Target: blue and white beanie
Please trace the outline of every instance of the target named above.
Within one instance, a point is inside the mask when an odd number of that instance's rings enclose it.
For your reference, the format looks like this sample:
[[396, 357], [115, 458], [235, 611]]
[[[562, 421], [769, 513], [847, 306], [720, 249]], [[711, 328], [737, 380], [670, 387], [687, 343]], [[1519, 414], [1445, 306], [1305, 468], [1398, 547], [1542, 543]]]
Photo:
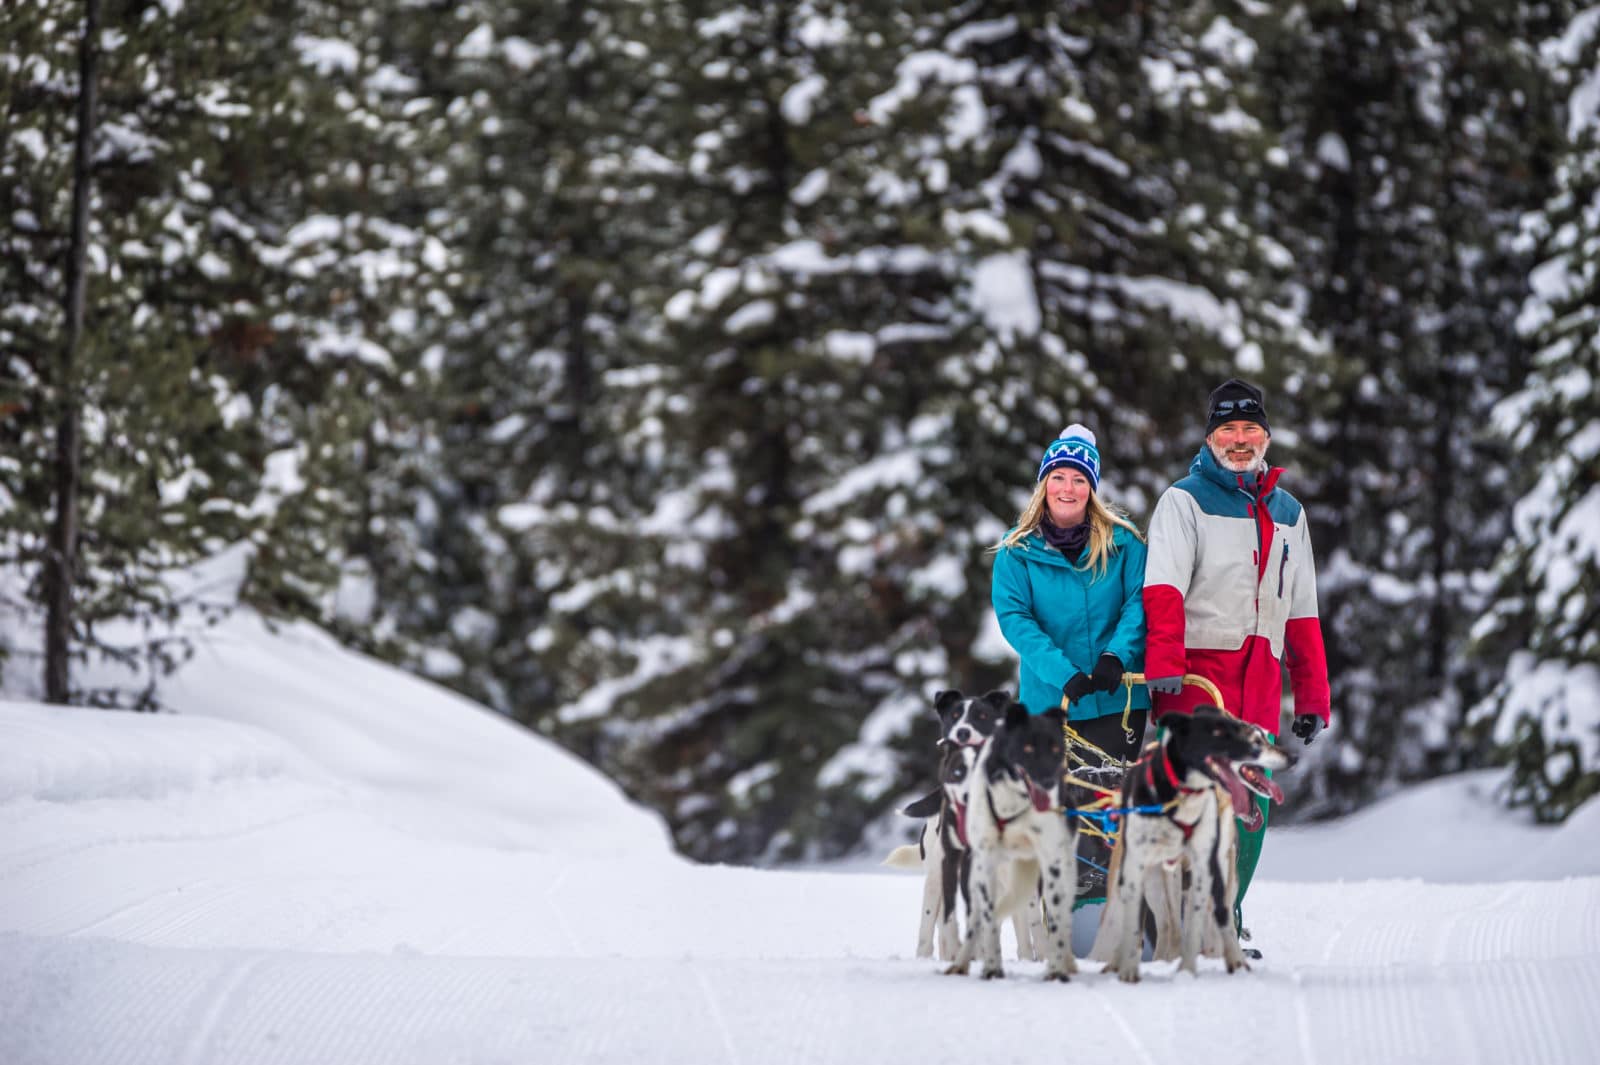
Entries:
[[1100, 459], [1094, 433], [1082, 424], [1075, 423], [1065, 428], [1044, 452], [1039, 467], [1036, 483], [1043, 480], [1051, 470], [1063, 466], [1069, 466], [1082, 472], [1088, 480], [1092, 491], [1097, 491], [1100, 477]]

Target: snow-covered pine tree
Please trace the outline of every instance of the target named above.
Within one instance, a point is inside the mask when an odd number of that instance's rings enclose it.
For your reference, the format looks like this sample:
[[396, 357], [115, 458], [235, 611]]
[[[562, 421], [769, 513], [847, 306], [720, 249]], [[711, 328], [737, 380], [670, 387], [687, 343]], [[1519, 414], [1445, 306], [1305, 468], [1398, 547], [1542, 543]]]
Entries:
[[[83, 406], [81, 533], [73, 635], [75, 655], [108, 654], [134, 668], [127, 681], [72, 697], [102, 703], [157, 703], [154, 681], [184, 645], [168, 628], [185, 598], [202, 593], [226, 607], [232, 590], [179, 591], [165, 573], [236, 543], [253, 545], [252, 598], [266, 606], [319, 614], [319, 592], [334, 576], [351, 497], [324, 469], [348, 465], [371, 404], [338, 368], [374, 359], [373, 307], [395, 315], [407, 305], [377, 297], [421, 243], [368, 211], [341, 212], [333, 202], [377, 142], [363, 133], [372, 118], [321, 76], [340, 66], [351, 47], [328, 36], [345, 22], [335, 5], [109, 5], [102, 27], [101, 96], [89, 217], [88, 326], [74, 381], [54, 380], [47, 359], [60, 340], [61, 267], [69, 182], [65, 170], [75, 78], [76, 5], [12, 5], [7, 8], [7, 136], [0, 140], [10, 229], [2, 333], [16, 410], [8, 421], [6, 537], [13, 562], [36, 562], [51, 501], [51, 443], [42, 428], [62, 396]], [[104, 637], [111, 620], [134, 623], [132, 636]]]
[[1515, 470], [1521, 497], [1511, 509], [1512, 536], [1498, 567], [1498, 581], [1474, 634], [1480, 656], [1502, 681], [1474, 713], [1514, 766], [1509, 798], [1514, 805], [1530, 805], [1541, 820], [1560, 820], [1600, 789], [1600, 465], [1600, 179], [1600, 7], [1580, 12], [1542, 51], [1565, 98], [1565, 143], [1555, 166], [1555, 191], [1543, 209], [1529, 215], [1523, 232], [1539, 256], [1519, 325], [1538, 348], [1526, 383], [1495, 408], [1496, 444]]
[[849, 846], [868, 809], [890, 804], [902, 767], [890, 751], [874, 751], [870, 765], [830, 761], [864, 726], [900, 736], [922, 720], [924, 686], [948, 675], [938, 627], [955, 590], [940, 552], [942, 495], [928, 464], [948, 447], [932, 397], [940, 386], [922, 370], [953, 342], [952, 272], [928, 189], [943, 189], [943, 168], [905, 150], [941, 117], [936, 94], [913, 132], [878, 125], [870, 110], [909, 48], [907, 15], [875, 8], [799, 3], [780, 5], [657, 4], [651, 48], [673, 79], [655, 89], [672, 109], [655, 149], [671, 198], [653, 216], [669, 243], [649, 261], [652, 277], [668, 283], [642, 333], [633, 368], [607, 382], [630, 418], [620, 426], [621, 463], [606, 476], [629, 490], [608, 502], [616, 532], [558, 556], [569, 569], [547, 622], [531, 639], [562, 677], [567, 710], [554, 729], [668, 814], [683, 848], [704, 858], [787, 854]]
[[403, 3], [322, 2], [275, 5], [251, 25], [260, 56], [233, 74], [247, 105], [224, 152], [232, 182], [216, 194], [229, 219], [238, 278], [222, 335], [238, 339], [237, 375], [252, 412], [266, 482], [252, 509], [262, 517], [243, 596], [267, 612], [309, 615], [367, 649], [386, 650], [396, 627], [378, 605], [416, 600], [419, 572], [433, 578], [431, 561], [417, 543], [430, 508], [426, 488], [439, 477], [437, 373], [425, 354], [440, 324], [452, 320], [460, 280], [450, 247], [449, 183], [440, 159], [449, 138], [445, 103], [431, 91], [426, 64], [451, 13]]
[[545, 627], [552, 596], [616, 568], [634, 540], [627, 526], [649, 502], [649, 443], [639, 439], [639, 405], [630, 400], [649, 344], [638, 336], [636, 309], [662, 281], [643, 266], [672, 237], [656, 117], [672, 86], [655, 40], [661, 15], [649, 5], [618, 2], [552, 5], [453, 5], [410, 47], [420, 82], [446, 120], [449, 142], [435, 159], [448, 190], [449, 244], [459, 260], [454, 313], [419, 323], [433, 374], [430, 436], [437, 450], [406, 527], [415, 541], [405, 584], [379, 582], [378, 623], [396, 636], [387, 652], [531, 725], [547, 728], [556, 693], [582, 692], [610, 661], [594, 662]]
[[[965, 4], [885, 13], [862, 5], [793, 5], [683, 13], [684, 99], [694, 117], [675, 142], [686, 178], [677, 253], [658, 272], [691, 282], [664, 305], [664, 344], [638, 425], [650, 433], [655, 509], [628, 530], [660, 562], [644, 565], [614, 554], [566, 596], [535, 643], [558, 650], [551, 662], [596, 661], [609, 677], [557, 730], [675, 818], [680, 842], [695, 855], [797, 854], [849, 845], [859, 825], [928, 777], [926, 694], [947, 683], [986, 687], [1007, 668], [974, 652], [989, 604], [986, 548], [1005, 531], [1039, 450], [1068, 419], [1097, 419], [1137, 509], [1181, 471], [1196, 442], [1170, 447], [1147, 404], [1195, 427], [1206, 388], [1241, 366], [1264, 371], [1292, 335], [1293, 310], [1275, 304], [1282, 251], [1254, 230], [1251, 178], [1271, 164], [1269, 136], [1247, 120], [1249, 44], [1226, 20], [1104, 19], [1085, 6], [1093, 34], [1078, 36], [1059, 19], [1006, 5]], [[573, 619], [631, 622], [624, 645], [600, 644], [624, 629], [602, 624], [574, 643]], [[1213, 61], [1237, 68], [1243, 85], [1194, 83]], [[1142, 145], [1146, 125], [1171, 129], [1171, 141]], [[1170, 59], [1155, 79], [1138, 60]]]
[[[64, 341], [62, 302], [73, 181], [69, 167], [80, 85], [75, 51], [84, 34], [82, 5], [9, 5], [5, 14], [4, 136], [0, 136], [0, 167], [8, 226], [0, 332], [13, 411], [6, 420], [6, 553], [34, 577], [16, 606], [27, 610], [44, 593], [37, 575], [56, 484], [52, 424], [65, 404], [78, 407], [82, 429], [78, 500], [79, 524], [70, 629], [73, 659], [93, 653], [121, 660], [134, 670], [128, 685], [91, 690], [69, 682], [69, 698], [89, 702], [149, 705], [151, 678], [180, 651], [166, 628], [178, 604], [161, 572], [239, 539], [249, 524], [235, 503], [249, 500], [255, 476], [245, 460], [249, 433], [232, 414], [236, 389], [205, 357], [211, 306], [228, 283], [229, 265], [208, 239], [214, 142], [237, 104], [223, 78], [233, 39], [247, 23], [244, 9], [106, 6], [97, 36], [99, 101], [92, 141], [92, 179], [87, 215], [86, 323], [69, 381], [55, 373], [55, 353]], [[109, 638], [102, 626], [115, 619], [135, 623]]]
[[[1183, 474], [1199, 440], [1205, 395], [1218, 381], [1238, 373], [1276, 385], [1284, 353], [1312, 348], [1285, 289], [1287, 255], [1273, 237], [1265, 190], [1279, 159], [1272, 130], [1261, 122], [1262, 99], [1249, 16], [1229, 5], [1147, 3], [1133, 8], [1082, 3], [1057, 9], [1005, 2], [962, 4], [963, 19], [944, 45], [970, 66], [991, 128], [979, 152], [952, 152], [955, 180], [969, 198], [967, 217], [1005, 231], [1002, 247], [975, 275], [971, 299], [990, 326], [991, 385], [974, 391], [989, 419], [1007, 423], [1004, 454], [1032, 453], [1064, 423], [1080, 419], [1098, 430], [1114, 461], [1107, 472], [1141, 518], [1160, 490]], [[1012, 324], [994, 320], [1015, 305], [1029, 310]], [[995, 469], [989, 477], [1016, 481]]]
[[1526, 350], [1512, 327], [1529, 263], [1509, 242], [1520, 213], [1538, 202], [1550, 144], [1543, 79], [1529, 45], [1549, 11], [1536, 5], [1418, 2], [1377, 4], [1331, 0], [1293, 8], [1263, 44], [1277, 115], [1293, 163], [1275, 197], [1283, 244], [1293, 250], [1297, 280], [1311, 295], [1309, 315], [1336, 357], [1304, 381], [1298, 423], [1304, 492], [1318, 546], [1322, 611], [1333, 689], [1338, 757], [1316, 757], [1294, 775], [1300, 810], [1349, 810], [1387, 781], [1420, 777], [1462, 766], [1471, 753], [1459, 740], [1465, 709], [1482, 694], [1483, 674], [1458, 653], [1479, 603], [1472, 581], [1504, 540], [1508, 473], [1482, 431], [1491, 405], [1519, 381]]

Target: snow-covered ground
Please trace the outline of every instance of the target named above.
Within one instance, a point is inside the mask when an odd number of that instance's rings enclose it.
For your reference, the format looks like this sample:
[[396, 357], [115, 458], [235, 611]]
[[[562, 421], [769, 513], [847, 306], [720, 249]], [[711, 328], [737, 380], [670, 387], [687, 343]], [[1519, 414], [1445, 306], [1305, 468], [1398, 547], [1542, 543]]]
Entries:
[[305, 625], [273, 633], [243, 612], [213, 631], [168, 692], [180, 715], [139, 715], [0, 703], [0, 1061], [9, 1065], [222, 1063], [869, 1062], [875, 1065], [1027, 1061], [1181, 1063], [1586, 1062], [1600, 1058], [1600, 806], [1592, 804], [1559, 829], [1538, 829], [1492, 805], [1493, 774], [1471, 774], [1404, 793], [1340, 824], [1271, 833], [1247, 918], [1267, 958], [1246, 974], [1205, 967], [1197, 979], [1151, 963], [1137, 987], [1086, 969], [1067, 986], [1042, 984], [1039, 965], [1013, 963], [1003, 983], [946, 977], [913, 955], [920, 881], [909, 874], [704, 868], [673, 857], [662, 824], [577, 760], [470, 703], [348, 652]]

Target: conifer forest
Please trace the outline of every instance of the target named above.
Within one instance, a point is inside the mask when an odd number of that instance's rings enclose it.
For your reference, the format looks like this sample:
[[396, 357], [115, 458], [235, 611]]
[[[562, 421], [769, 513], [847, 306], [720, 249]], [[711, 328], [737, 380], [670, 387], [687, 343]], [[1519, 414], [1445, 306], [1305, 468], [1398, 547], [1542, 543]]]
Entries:
[[[1507, 801], [1557, 821], [1600, 787], [1600, 9], [1560, 0], [1055, 0], [767, 0], [16, 0], [0, 7], [0, 603], [0, 681], [11, 696], [160, 712], [162, 680], [192, 652], [192, 619], [240, 608], [318, 623], [345, 642], [468, 695], [574, 751], [666, 818], [680, 851], [696, 859], [759, 862], [828, 858], [906, 830], [895, 808], [933, 784], [934, 690], [1016, 687], [1016, 666], [989, 607], [990, 552], [1028, 500], [1041, 450], [1071, 421], [1098, 434], [1105, 494], [1139, 525], [1201, 447], [1209, 389], [1237, 375], [1267, 390], [1274, 465], [1310, 515], [1335, 723], [1286, 778], [1291, 818], [1346, 814], [1396, 786], [1477, 765], [1514, 765]], [[242, 559], [242, 583], [181, 579], [222, 555]]]

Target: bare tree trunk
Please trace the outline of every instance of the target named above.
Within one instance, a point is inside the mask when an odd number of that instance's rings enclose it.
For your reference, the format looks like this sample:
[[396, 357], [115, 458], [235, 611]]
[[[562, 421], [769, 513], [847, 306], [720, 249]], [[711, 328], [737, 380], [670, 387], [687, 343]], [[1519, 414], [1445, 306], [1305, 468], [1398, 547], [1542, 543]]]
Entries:
[[44, 692], [49, 703], [66, 703], [69, 693], [69, 656], [77, 562], [80, 443], [80, 404], [76, 382], [78, 353], [84, 326], [88, 206], [91, 180], [91, 142], [93, 133], [98, 55], [99, 0], [85, 0], [84, 30], [79, 53], [80, 82], [74, 159], [73, 196], [64, 303], [67, 330], [56, 377], [57, 427], [55, 458], [55, 510], [45, 562], [46, 623]]

